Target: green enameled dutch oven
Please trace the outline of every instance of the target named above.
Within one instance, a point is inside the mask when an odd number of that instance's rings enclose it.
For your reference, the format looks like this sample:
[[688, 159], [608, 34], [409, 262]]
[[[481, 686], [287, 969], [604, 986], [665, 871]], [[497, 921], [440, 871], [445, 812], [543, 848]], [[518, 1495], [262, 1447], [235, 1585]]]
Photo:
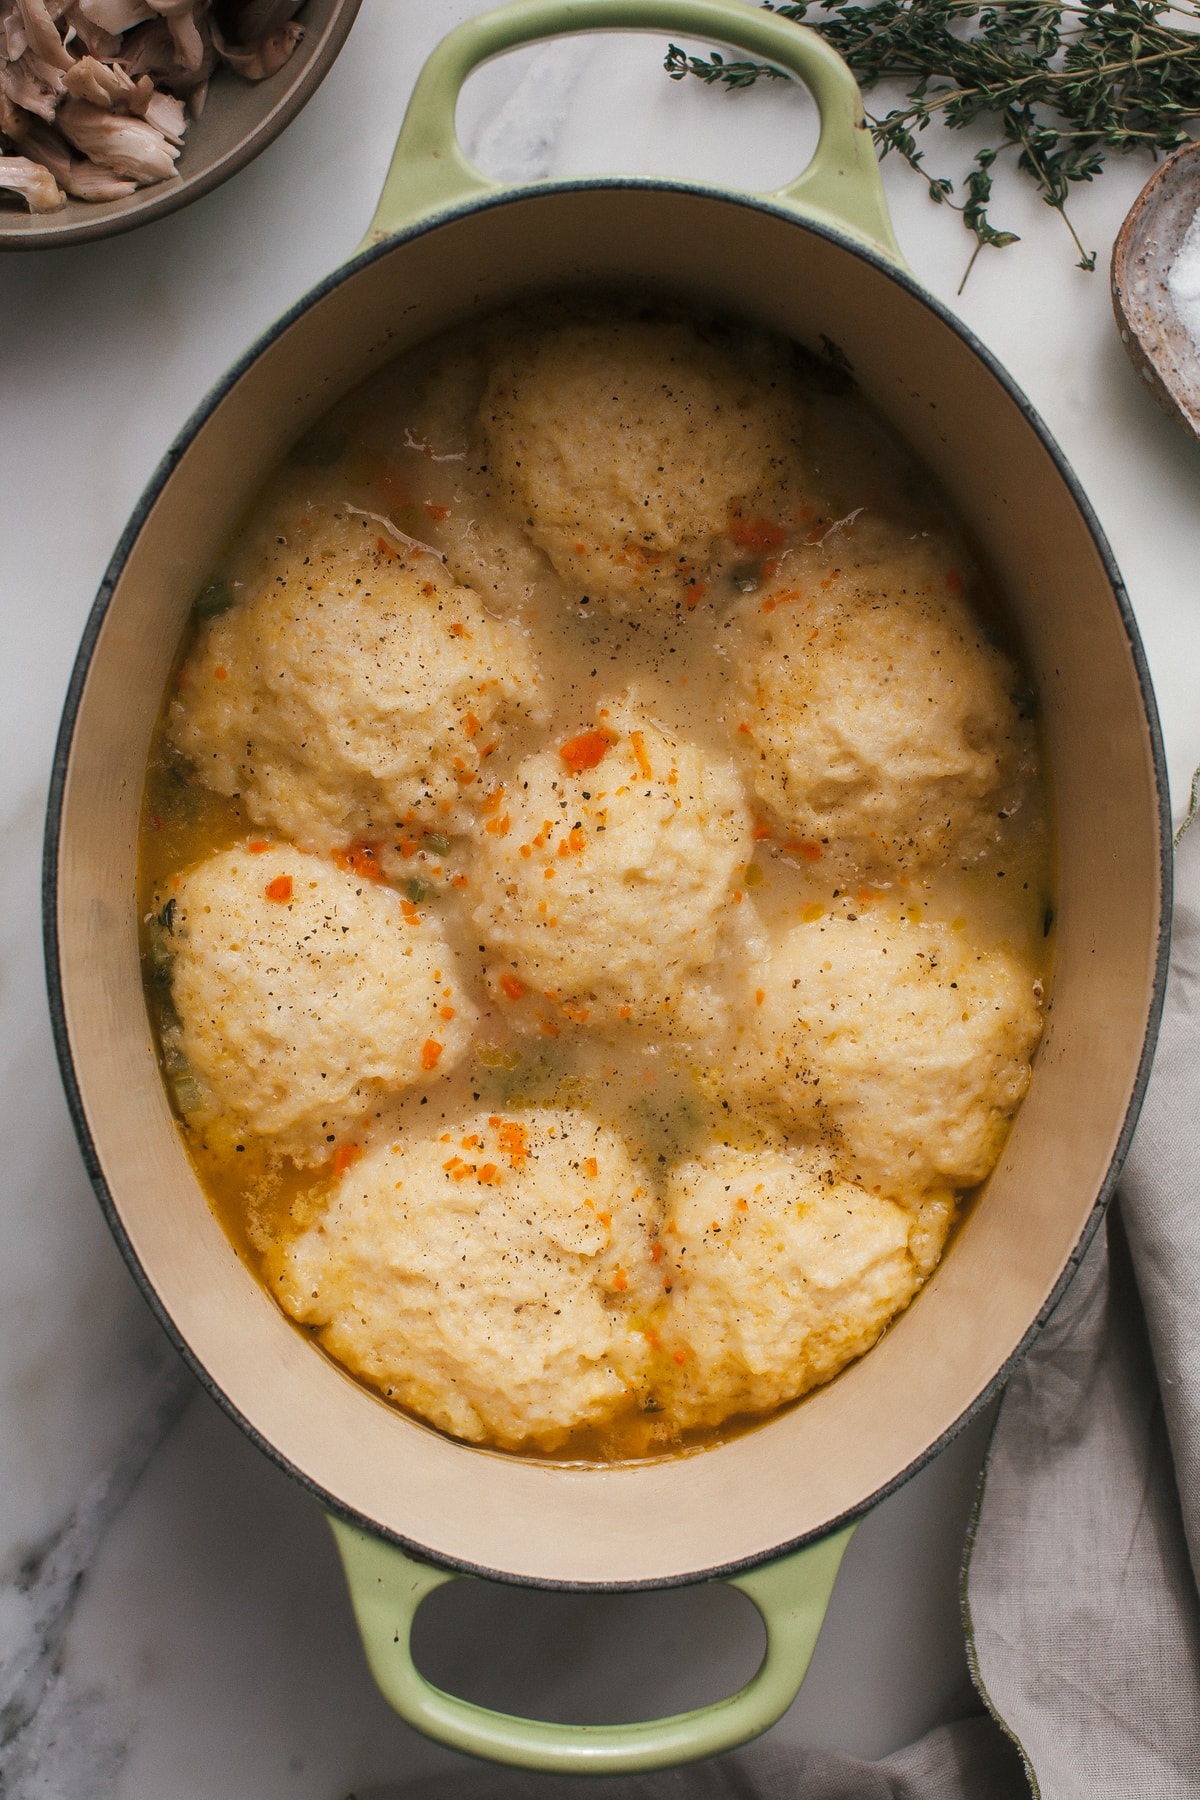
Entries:
[[[418, 83], [367, 243], [270, 330], [207, 399], [168, 454], [120, 543], [85, 634], [62, 725], [48, 831], [46, 912], [51, 989], [61, 1063], [83, 1150], [105, 1214], [153, 1308], [202, 1381], [260, 1446], [313, 1491], [331, 1515], [373, 1670], [389, 1701], [417, 1728], [461, 1751], [539, 1769], [626, 1772], [706, 1757], [760, 1733], [786, 1709], [803, 1677], [851, 1523], [913, 1473], [994, 1393], [1069, 1279], [1113, 1187], [1141, 1099], [1163, 985], [1169, 869], [1165, 771], [1146, 666], [1117, 571], [1086, 500], [1037, 416], [986, 350], [910, 276], [895, 246], [853, 78], [818, 35], [733, 0], [523, 0], [455, 30], [432, 56]], [[959, 511], [1008, 599], [1041, 709], [1058, 816], [1058, 936], [1051, 1009], [1031, 1088], [998, 1166], [930, 1284], [869, 1355], [796, 1407], [727, 1445], [671, 1461], [615, 1467], [558, 1466], [470, 1448], [400, 1415], [341, 1372], [289, 1323], [237, 1257], [199, 1189], [162, 1089], [139, 979], [135, 878], [139, 799], [155, 715], [193, 597], [245, 502], [293, 442], [350, 387], [409, 345], [533, 291], [604, 285], [687, 295], [817, 347], [824, 336], [841, 346], [863, 391], [922, 457]], [[589, 28], [647, 29], [726, 43], [789, 71], [813, 91], [822, 122], [810, 168], [780, 192], [749, 196], [674, 180], [594, 179], [503, 189], [466, 162], [453, 131], [456, 95], [474, 65], [519, 43]], [[408, 1653], [411, 1618], [426, 1592], [461, 1573], [548, 1587], [623, 1589], [729, 1579], [751, 1596], [767, 1623], [766, 1659], [747, 1688], [718, 1705], [659, 1722], [580, 1729], [502, 1717], [431, 1688]]]

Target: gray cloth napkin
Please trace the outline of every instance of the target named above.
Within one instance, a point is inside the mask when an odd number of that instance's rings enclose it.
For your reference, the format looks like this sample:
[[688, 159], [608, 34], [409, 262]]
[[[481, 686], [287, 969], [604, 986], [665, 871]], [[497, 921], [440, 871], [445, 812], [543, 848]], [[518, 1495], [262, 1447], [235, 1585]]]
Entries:
[[1162, 1034], [1142, 1117], [1122, 1180], [1120, 1202], [1092, 1243], [1065, 1295], [1005, 1390], [987, 1457], [963, 1573], [964, 1615], [973, 1675], [987, 1713], [947, 1724], [880, 1762], [783, 1746], [771, 1738], [716, 1761], [655, 1776], [592, 1780], [485, 1770], [359, 1793], [363, 1800], [680, 1800], [1030, 1800], [1196, 1800], [1200, 1793], [1200, 1080], [1200, 824], [1187, 831], [1179, 847], [1172, 962]]
[[1192, 825], [1178, 846], [1171, 970], [1161, 1037], [1141, 1119], [1122, 1179], [1118, 1208], [1005, 1394], [988, 1456], [964, 1578], [968, 1636], [977, 1686], [1023, 1750], [1033, 1791], [1045, 1800], [1088, 1800], [1106, 1794], [1169, 1800], [1200, 1795], [1200, 1624], [1196, 1580], [1200, 1565], [1200, 827]]

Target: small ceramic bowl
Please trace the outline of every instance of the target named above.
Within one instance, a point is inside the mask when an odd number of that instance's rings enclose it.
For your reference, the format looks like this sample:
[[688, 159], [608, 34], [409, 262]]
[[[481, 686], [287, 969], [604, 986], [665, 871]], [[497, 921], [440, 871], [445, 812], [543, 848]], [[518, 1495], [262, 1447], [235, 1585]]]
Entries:
[[1200, 352], [1177, 313], [1168, 286], [1169, 276], [1200, 203], [1200, 143], [1191, 143], [1168, 157], [1143, 189], [1116, 238], [1111, 267], [1111, 287], [1114, 310], [1125, 348], [1156, 401], [1194, 435], [1200, 438]]
[[129, 230], [174, 211], [217, 187], [265, 149], [297, 115], [328, 73], [353, 23], [362, 0], [307, 0], [298, 18], [306, 33], [283, 68], [265, 80], [254, 84], [223, 68], [214, 76], [202, 116], [189, 124], [176, 175], [119, 200], [93, 203], [72, 199], [54, 213], [30, 214], [14, 205], [0, 205], [0, 250], [42, 249], [78, 244]]

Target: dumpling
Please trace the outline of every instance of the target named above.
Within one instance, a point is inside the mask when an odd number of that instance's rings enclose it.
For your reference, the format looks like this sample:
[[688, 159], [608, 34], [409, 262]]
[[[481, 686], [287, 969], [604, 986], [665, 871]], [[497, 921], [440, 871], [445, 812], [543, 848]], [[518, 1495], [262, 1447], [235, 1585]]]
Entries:
[[634, 1406], [649, 1352], [641, 1314], [649, 1291], [662, 1285], [650, 1261], [652, 1204], [648, 1184], [616, 1133], [575, 1111], [540, 1109], [512, 1115], [465, 1114], [450, 1126], [434, 1124], [373, 1149], [345, 1173], [318, 1218], [268, 1255], [271, 1288], [294, 1318], [318, 1328], [322, 1344], [347, 1368], [436, 1425], [466, 1440], [550, 1451], [578, 1427], [601, 1425]]
[[501, 961], [510, 983], [531, 986], [579, 1009], [595, 1007], [617, 1016], [650, 1017], [678, 996], [681, 979], [711, 960], [737, 868], [750, 854], [749, 824], [738, 783], [730, 768], [652, 722], [634, 707], [602, 709], [597, 726], [524, 760], [482, 831], [477, 869], [483, 894], [473, 917]]
[[1008, 816], [1027, 798], [1034, 767], [1033, 729], [1013, 698], [1019, 685], [1015, 669], [986, 638], [964, 600], [964, 578], [949, 547], [932, 539], [864, 529], [835, 534], [828, 545], [789, 553], [775, 578], [745, 603], [736, 741], [748, 756], [754, 790], [771, 820], [809, 854], [851, 863], [860, 869], [906, 870], [970, 858], [996, 842], [997, 815]]
[[873, 1345], [891, 1318], [909, 1302], [935, 1262], [953, 1217], [953, 1198], [944, 1192], [913, 1211], [838, 1178], [827, 1155], [816, 1149], [743, 1149], [714, 1145], [674, 1169], [669, 1177], [661, 1242], [672, 1288], [659, 1339], [675, 1374], [668, 1387], [671, 1408], [680, 1426], [717, 1426], [732, 1414], [765, 1412], [828, 1380]]
[[683, 610], [698, 603], [719, 568], [746, 542], [780, 542], [801, 504], [797, 445], [803, 429], [799, 401], [782, 358], [742, 354], [733, 338], [671, 320], [628, 319], [561, 325], [537, 336], [519, 337], [492, 367], [479, 412], [488, 475], [495, 498], [547, 556], [569, 592], [626, 610], [652, 605]]
[[364, 517], [336, 513], [303, 519], [273, 553], [253, 592], [206, 626], [184, 670], [169, 721], [169, 736], [210, 788], [240, 797], [252, 819], [313, 850], [387, 838], [401, 830], [458, 831], [473, 818], [483, 758], [512, 728], [543, 717], [533, 660], [520, 627], [488, 617], [473, 591], [455, 584], [433, 555], [402, 554]]
[[910, 1196], [938, 1186], [965, 1187], [982, 1181], [995, 1163], [1011, 1118], [1030, 1083], [1030, 1061], [1042, 1028], [1039, 981], [1006, 951], [975, 947], [964, 934], [938, 922], [832, 915], [788, 930], [761, 973], [737, 1075], [746, 1088], [800, 1128], [833, 1132], [855, 1179], [876, 1192]]
[[448, 1072], [466, 1051], [476, 1014], [435, 911], [419, 909], [389, 888], [338, 869], [331, 860], [270, 843], [257, 852], [242, 848], [218, 853], [182, 877], [172, 913], [172, 999], [180, 1021], [175, 1045], [211, 1101], [245, 1131], [272, 1139], [279, 1150], [305, 1162], [319, 1162], [389, 1093]]

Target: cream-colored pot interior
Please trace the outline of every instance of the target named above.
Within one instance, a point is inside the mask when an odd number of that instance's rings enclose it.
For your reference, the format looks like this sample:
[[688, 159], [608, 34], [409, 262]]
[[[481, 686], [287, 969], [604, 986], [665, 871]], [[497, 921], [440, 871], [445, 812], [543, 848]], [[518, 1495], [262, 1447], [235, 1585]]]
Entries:
[[[914, 286], [865, 256], [768, 206], [653, 184], [589, 184], [476, 207], [384, 248], [313, 298], [242, 367], [193, 431], [130, 534], [106, 611], [98, 613], [62, 777], [56, 901], [62, 1012], [76, 1112], [119, 1237], [177, 1335], [226, 1403], [269, 1450], [335, 1505], [437, 1558], [534, 1582], [626, 1584], [673, 1581], [761, 1558], [845, 1518], [896, 1481], [965, 1415], [1012, 1358], [1062, 1277], [1112, 1176], [1135, 1106], [1160, 965], [1162, 810], [1152, 706], [1095, 532], [1035, 423], [989, 364]], [[999, 1166], [930, 1285], [867, 1357], [787, 1414], [721, 1448], [652, 1465], [600, 1469], [549, 1466], [461, 1446], [387, 1408], [329, 1363], [280, 1313], [235, 1254], [195, 1181], [161, 1086], [139, 980], [135, 898], [136, 836], [144, 763], [165, 680], [193, 597], [227, 531], [265, 474], [307, 424], [376, 365], [421, 339], [523, 292], [582, 282], [666, 290], [731, 309], [816, 347], [824, 333], [845, 351], [864, 390], [926, 460], [962, 514], [1010, 599], [1043, 712], [1060, 824], [1059, 943], [1049, 1019], [1032, 1086]]]

